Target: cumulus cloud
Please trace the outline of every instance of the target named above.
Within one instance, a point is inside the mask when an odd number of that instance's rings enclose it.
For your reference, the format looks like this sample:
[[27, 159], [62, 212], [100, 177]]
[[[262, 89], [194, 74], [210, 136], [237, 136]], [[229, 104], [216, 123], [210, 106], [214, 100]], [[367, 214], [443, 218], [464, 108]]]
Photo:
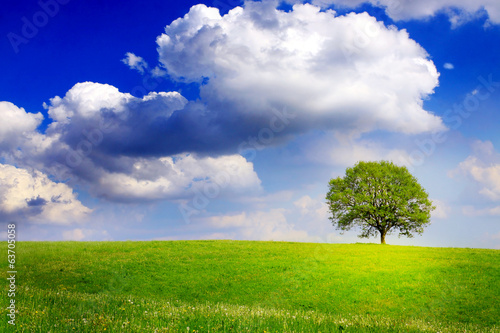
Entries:
[[26, 112], [23, 108], [20, 108], [9, 102], [0, 102], [0, 114], [2, 118], [0, 125], [0, 153], [8, 152], [16, 148], [24, 142], [30, 139], [38, 126], [39, 126], [43, 119], [43, 115], [40, 113], [35, 114]]
[[226, 193], [239, 193], [256, 191], [260, 190], [260, 180], [253, 169], [253, 164], [247, 161], [239, 155], [221, 156], [217, 158], [207, 157], [197, 158], [192, 155], [179, 155], [148, 160], [142, 159], [135, 159], [133, 172], [111, 173], [103, 171], [95, 183], [90, 184], [91, 193], [115, 201], [129, 202], [163, 200], [168, 199], [173, 200], [185, 198], [200, 192], [211, 191], [212, 187], [216, 187], [217, 195], [222, 195]]
[[[77, 84], [62, 97], [54, 97], [46, 107], [53, 121], [48, 127], [45, 134], [32, 134], [32, 140], [26, 141], [20, 150], [8, 159], [13, 163], [34, 167], [67, 182], [70, 185], [84, 185], [95, 196], [113, 201], [130, 202], [187, 198], [193, 195], [193, 191], [203, 189], [211, 184], [218, 183], [221, 194], [257, 191], [260, 187], [260, 181], [253, 168], [253, 164], [239, 155], [232, 154], [214, 157], [189, 153], [191, 146], [204, 139], [197, 137], [196, 128], [189, 128], [190, 123], [179, 124], [184, 118], [175, 112], [186, 113], [187, 100], [176, 92], [151, 93], [141, 98], [119, 92], [117, 88], [109, 85], [86, 82]], [[192, 142], [186, 143], [190, 137]]]
[[[438, 72], [424, 49], [409, 37], [406, 31], [387, 26], [365, 13], [338, 16], [332, 11], [322, 11], [313, 5], [296, 5], [291, 13], [277, 10], [275, 1], [248, 2], [221, 17], [217, 9], [199, 5], [192, 7], [187, 15], [172, 22], [157, 39], [160, 62], [155, 73], [166, 71], [171, 78], [184, 82], [200, 82], [200, 100], [189, 101], [177, 92], [152, 92], [140, 99], [109, 85], [90, 82], [77, 83], [63, 97], [55, 96], [45, 106], [52, 121], [44, 134], [35, 130], [44, 117], [31, 114], [7, 102], [0, 105], [12, 119], [7, 125], [0, 124], [0, 147], [7, 162], [27, 169], [33, 168], [73, 186], [84, 185], [92, 195], [113, 201], [128, 202], [163, 200], [187, 200], [192, 194], [214, 184], [220, 187], [221, 195], [256, 191], [260, 190], [260, 182], [251, 162], [238, 154], [281, 143], [297, 134], [318, 129], [325, 129], [353, 136], [375, 130], [385, 130], [405, 133], [417, 133], [441, 130], [445, 127], [440, 118], [422, 108], [424, 98], [432, 93], [438, 82]], [[143, 59], [128, 52], [124, 63], [141, 72], [149, 68]], [[26, 202], [27, 207], [45, 207], [47, 198], [34, 196]], [[359, 149], [359, 154], [367, 153], [368, 149]]]
[[146, 61], [141, 57], [134, 54], [130, 52], [127, 52], [125, 58], [121, 60], [124, 63], [132, 69], [136, 69], [139, 73], [144, 74], [147, 69], [148, 69], [148, 65]]
[[493, 201], [500, 201], [500, 154], [495, 151], [493, 144], [489, 141], [478, 141], [473, 144], [473, 153], [457, 166], [458, 167], [450, 172], [450, 176], [454, 177], [464, 175], [473, 180], [479, 188], [479, 193]]
[[[376, 6], [385, 8], [387, 15], [395, 20], [424, 19], [435, 15], [440, 12], [448, 15], [453, 26], [457, 26], [477, 17], [487, 14], [491, 23], [500, 24], [500, 3], [495, 0], [425, 0], [421, 1], [405, 0], [313, 0], [312, 3], [322, 7], [327, 8], [333, 5], [349, 8], [355, 8], [364, 3], [369, 3]], [[299, 2], [294, 0], [287, 1], [293, 3]]]
[[[269, 118], [247, 115], [252, 119], [246, 119], [232, 113], [222, 114], [207, 109], [203, 102], [188, 102], [179, 92], [152, 92], [142, 98], [138, 98], [126, 93], [122, 93], [115, 87], [109, 85], [89, 82], [75, 84], [63, 97], [54, 97], [47, 106], [49, 115], [54, 121], [47, 130], [47, 134], [51, 137], [59, 136], [62, 141], [75, 151], [99, 151], [106, 155], [127, 156], [148, 156], [161, 157], [184, 153], [193, 153], [204, 155], [234, 154], [251, 135], [261, 144], [276, 141], [274, 137], [294, 118], [285, 111], [275, 110]], [[267, 130], [261, 140], [257, 138], [263, 129]], [[79, 158], [74, 154], [70, 158], [75, 160]], [[91, 146], [83, 141], [90, 141]]]
[[50, 103], [47, 107], [49, 115], [54, 121], [46, 131], [49, 136], [60, 135], [60, 140], [65, 142], [74, 150], [83, 150], [92, 148], [81, 146], [83, 141], [88, 141], [93, 145], [92, 149], [102, 151], [107, 154], [134, 156], [132, 155], [168, 155], [184, 151], [176, 148], [176, 142], [179, 138], [173, 129], [175, 120], [171, 117], [175, 111], [184, 109], [187, 103], [186, 99], [177, 92], [152, 92], [142, 98], [137, 98], [127, 93], [122, 93], [114, 86], [89, 82], [77, 84], [69, 90], [63, 98], [57, 96], [51, 99]]
[[450, 63], [445, 63], [443, 66], [444, 68], [450, 70], [454, 69], [454, 65]]
[[0, 215], [3, 220], [24, 221], [28, 220], [33, 222], [48, 223], [67, 224], [80, 221], [90, 213], [91, 209], [87, 208], [78, 200], [76, 195], [70, 187], [65, 184], [53, 182], [44, 174], [36, 170], [30, 171], [9, 165], [0, 164]]
[[170, 76], [178, 81], [202, 83], [201, 96], [213, 118], [224, 128], [247, 134], [243, 127], [257, 131], [269, 120], [270, 110], [286, 106], [297, 118], [279, 135], [304, 132], [310, 129], [334, 129], [340, 131], [365, 132], [378, 129], [407, 133], [417, 133], [444, 129], [441, 119], [423, 109], [423, 98], [431, 94], [438, 83], [438, 74], [434, 65], [423, 48], [409, 37], [407, 31], [385, 26], [366, 13], [338, 16], [332, 11], [322, 11], [317, 7], [307, 4], [294, 6], [291, 12], [276, 10], [276, 1], [260, 2], [246, 2], [244, 8], [237, 7], [224, 16], [220, 15], [217, 9], [199, 5], [193, 6], [187, 15], [172, 22], [157, 39], [160, 61]]

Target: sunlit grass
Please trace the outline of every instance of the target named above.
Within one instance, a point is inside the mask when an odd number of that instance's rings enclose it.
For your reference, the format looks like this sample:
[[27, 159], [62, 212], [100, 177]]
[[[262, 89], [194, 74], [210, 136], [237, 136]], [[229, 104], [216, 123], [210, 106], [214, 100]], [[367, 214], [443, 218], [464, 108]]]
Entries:
[[457, 324], [449, 325], [417, 319], [399, 320], [395, 318], [361, 315], [354, 314], [343, 316], [312, 311], [297, 310], [293, 311], [287, 310], [254, 306], [253, 307], [218, 303], [190, 304], [178, 300], [158, 301], [101, 294], [96, 295], [65, 291], [59, 292], [28, 289], [22, 292], [20, 314], [17, 329], [22, 332], [65, 332], [74, 330], [78, 332], [137, 332], [141, 331], [154, 332], [232, 332], [389, 332], [494, 332], [494, 328], [488, 329], [469, 324]]
[[[18, 291], [16, 298], [18, 312], [16, 329], [20, 332], [156, 332], [195, 332], [464, 332], [499, 332], [500, 305], [499, 301], [500, 251], [490, 250], [430, 248], [369, 245], [337, 245], [270, 242], [195, 241], [191, 242], [23, 242], [18, 244]], [[2, 303], [1, 316], [6, 319], [6, 303]], [[0, 325], [0, 332], [7, 323], [3, 320]], [[8, 271], [4, 264], [2, 272]]]

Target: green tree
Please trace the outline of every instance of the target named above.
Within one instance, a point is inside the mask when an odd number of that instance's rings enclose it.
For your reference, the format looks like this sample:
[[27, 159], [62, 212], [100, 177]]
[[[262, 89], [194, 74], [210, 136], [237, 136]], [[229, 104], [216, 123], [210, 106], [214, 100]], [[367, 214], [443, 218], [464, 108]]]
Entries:
[[345, 177], [340, 177], [330, 180], [328, 193], [326, 198], [331, 214], [330, 220], [339, 230], [346, 231], [358, 226], [362, 231], [359, 237], [366, 238], [380, 234], [381, 243], [385, 244], [386, 235], [398, 229], [400, 235], [412, 238], [414, 233], [422, 234], [423, 230], [430, 222], [430, 212], [435, 208], [428, 198], [428, 194], [405, 166], [398, 166], [391, 162], [386, 161], [374, 162], [365, 162], [361, 161], [351, 168], [347, 168]]

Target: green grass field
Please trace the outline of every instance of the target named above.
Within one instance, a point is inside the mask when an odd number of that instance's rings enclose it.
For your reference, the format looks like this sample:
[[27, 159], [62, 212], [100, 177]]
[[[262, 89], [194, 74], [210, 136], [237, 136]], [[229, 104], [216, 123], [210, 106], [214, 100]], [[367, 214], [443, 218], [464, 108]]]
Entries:
[[[7, 282], [3, 287], [1, 331], [32, 332], [351, 332], [500, 332], [500, 250], [388, 246], [369, 244], [325, 244], [235, 241], [155, 241], [151, 242], [17, 242], [17, 262], [16, 327], [7, 324]], [[3, 260], [1, 278], [6, 281], [8, 266]]]

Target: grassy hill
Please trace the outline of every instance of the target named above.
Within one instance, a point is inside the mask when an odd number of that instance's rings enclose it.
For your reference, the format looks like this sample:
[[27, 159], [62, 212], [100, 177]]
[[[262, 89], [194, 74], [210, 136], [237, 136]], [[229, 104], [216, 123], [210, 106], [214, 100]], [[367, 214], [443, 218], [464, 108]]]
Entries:
[[[500, 332], [500, 250], [388, 246], [364, 244], [324, 244], [235, 241], [183, 241], [167, 242], [17, 242], [17, 307], [16, 330], [22, 332], [314, 332]], [[2, 296], [0, 331], [6, 331], [7, 298]], [[8, 267], [4, 259], [0, 277], [6, 282]], [[7, 294], [8, 288], [5, 282], [3, 294]]]

